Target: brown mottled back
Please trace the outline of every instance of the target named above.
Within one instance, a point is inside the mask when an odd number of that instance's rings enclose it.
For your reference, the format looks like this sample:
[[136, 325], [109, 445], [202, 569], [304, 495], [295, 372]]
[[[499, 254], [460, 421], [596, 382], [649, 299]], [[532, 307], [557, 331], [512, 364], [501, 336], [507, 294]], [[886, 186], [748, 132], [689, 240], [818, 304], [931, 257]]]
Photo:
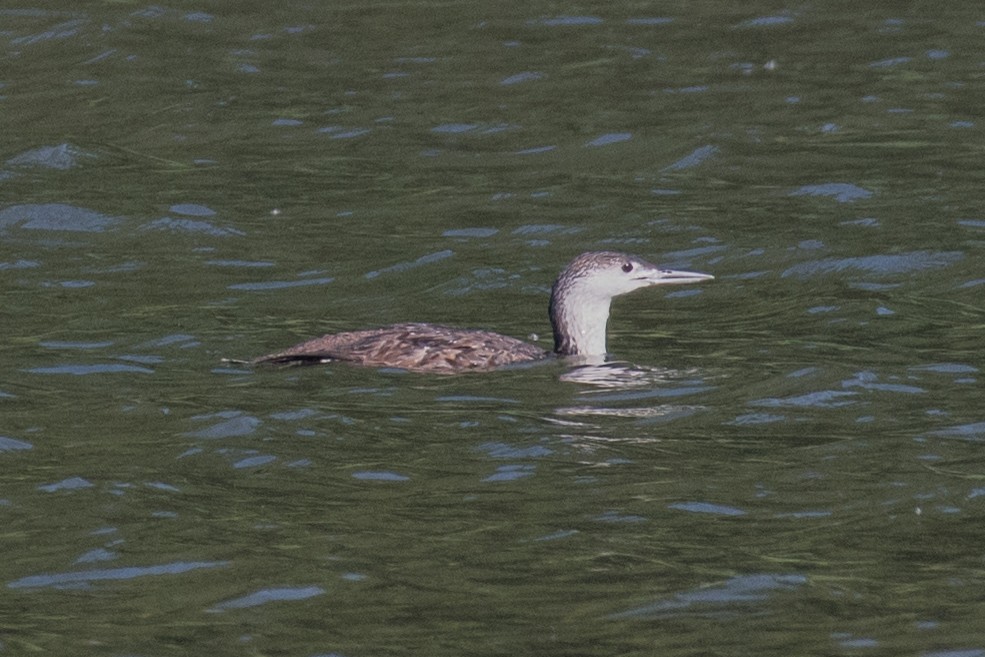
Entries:
[[469, 370], [484, 371], [512, 364], [542, 359], [548, 355], [545, 350], [525, 342], [489, 331], [460, 329], [428, 324], [408, 323], [379, 328], [325, 335], [297, 345], [286, 350], [257, 358], [254, 363], [298, 364], [343, 361], [373, 367], [395, 367], [413, 371], [450, 374]]

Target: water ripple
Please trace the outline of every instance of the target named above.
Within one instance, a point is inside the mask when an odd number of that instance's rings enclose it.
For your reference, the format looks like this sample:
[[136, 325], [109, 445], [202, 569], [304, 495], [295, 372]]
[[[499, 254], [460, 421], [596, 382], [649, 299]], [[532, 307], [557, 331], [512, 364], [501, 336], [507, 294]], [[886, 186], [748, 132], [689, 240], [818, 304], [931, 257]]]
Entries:
[[327, 593], [323, 588], [315, 586], [307, 587], [285, 588], [273, 588], [260, 590], [242, 597], [219, 603], [207, 610], [211, 612], [217, 612], [229, 609], [241, 609], [259, 606], [270, 602], [303, 600]]
[[676, 615], [689, 610], [707, 613], [717, 611], [732, 610], [736, 604], [744, 604], [766, 601], [770, 594], [806, 585], [808, 580], [805, 576], [796, 574], [753, 574], [733, 577], [717, 586], [699, 588], [677, 594], [669, 598], [646, 605], [610, 615], [610, 619], [642, 618], [659, 616]]
[[46, 204], [30, 204], [10, 206], [0, 211], [0, 229], [20, 224], [21, 229], [76, 232], [104, 232], [118, 225], [122, 219], [105, 215], [95, 211], [59, 203], [50, 203]]
[[557, 26], [591, 26], [603, 24], [604, 20], [599, 17], [586, 15], [584, 16], [573, 16], [561, 15], [563, 16], [541, 18], [528, 21], [528, 25], [540, 25], [552, 27]]
[[182, 233], [204, 234], [217, 237], [238, 236], [246, 235], [246, 232], [235, 228], [217, 226], [210, 222], [179, 218], [163, 217], [162, 218], [149, 222], [140, 227], [142, 231], [168, 231]]
[[712, 145], [705, 145], [696, 149], [686, 156], [663, 168], [662, 171], [677, 171], [692, 168], [701, 164], [711, 158], [719, 152], [719, 147]]
[[66, 170], [76, 167], [83, 158], [96, 158], [95, 154], [87, 152], [69, 143], [63, 143], [55, 146], [44, 146], [27, 151], [11, 158], [6, 163], [11, 166], [32, 167], [60, 170]]
[[225, 567], [229, 565], [229, 561], [216, 561], [212, 562], [177, 562], [152, 566], [115, 568], [29, 576], [8, 583], [8, 588], [28, 588], [61, 587], [68, 585], [78, 585], [101, 580], [128, 580], [146, 576], [170, 575], [179, 574], [199, 569]]
[[831, 197], [841, 203], [846, 203], [869, 198], [874, 194], [871, 191], [849, 183], [820, 183], [822, 184], [805, 185], [789, 192], [788, 196], [816, 196]]
[[454, 251], [447, 249], [422, 256], [413, 261], [398, 263], [381, 269], [368, 272], [364, 276], [368, 279], [373, 279], [378, 277], [383, 274], [397, 273], [402, 272], [449, 258], [454, 255]]
[[965, 254], [957, 251], [942, 252], [922, 251], [890, 255], [886, 254], [849, 258], [830, 258], [802, 263], [789, 268], [782, 273], [780, 277], [799, 276], [803, 277], [855, 269], [874, 274], [899, 274], [946, 267], [962, 259]]
[[0, 452], [28, 450], [33, 449], [33, 444], [4, 436], [0, 436]]

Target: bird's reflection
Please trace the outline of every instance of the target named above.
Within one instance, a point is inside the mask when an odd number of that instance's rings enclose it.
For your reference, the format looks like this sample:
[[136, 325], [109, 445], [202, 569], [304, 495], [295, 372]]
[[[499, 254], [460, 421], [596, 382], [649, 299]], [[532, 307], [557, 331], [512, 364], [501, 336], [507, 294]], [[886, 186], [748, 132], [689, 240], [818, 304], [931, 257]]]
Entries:
[[[657, 403], [638, 405], [640, 401], [685, 397], [712, 389], [698, 375], [698, 369], [684, 370], [654, 366], [645, 367], [622, 361], [587, 363], [571, 368], [560, 376], [561, 381], [587, 386], [578, 393], [585, 403], [555, 409], [555, 423], [585, 426], [578, 418], [596, 417], [600, 416], [644, 419], [655, 421], [675, 419], [693, 414], [703, 408], [699, 405], [676, 403]], [[630, 405], [618, 405], [627, 401]]]

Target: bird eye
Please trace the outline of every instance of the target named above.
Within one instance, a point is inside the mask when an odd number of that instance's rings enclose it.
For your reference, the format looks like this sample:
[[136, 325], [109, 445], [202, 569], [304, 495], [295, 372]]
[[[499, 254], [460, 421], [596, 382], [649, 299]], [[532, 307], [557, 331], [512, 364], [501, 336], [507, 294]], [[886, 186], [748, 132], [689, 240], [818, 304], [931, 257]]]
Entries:
[[631, 272], [633, 269], [633, 265], [631, 262], [627, 262], [622, 265], [622, 271], [623, 271], [627, 273]]

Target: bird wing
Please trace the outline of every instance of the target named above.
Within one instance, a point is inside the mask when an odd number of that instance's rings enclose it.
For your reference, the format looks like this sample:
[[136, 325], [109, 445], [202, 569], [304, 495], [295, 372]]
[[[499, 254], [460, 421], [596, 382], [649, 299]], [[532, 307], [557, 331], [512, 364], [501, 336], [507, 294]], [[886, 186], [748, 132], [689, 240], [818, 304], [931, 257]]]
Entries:
[[426, 324], [401, 324], [374, 329], [330, 334], [302, 343], [284, 351], [261, 357], [254, 362], [297, 364], [342, 361], [377, 367], [396, 367], [413, 371], [451, 373], [466, 370], [487, 370], [515, 363], [543, 359], [547, 354], [543, 349], [517, 339], [487, 331], [462, 329]]

